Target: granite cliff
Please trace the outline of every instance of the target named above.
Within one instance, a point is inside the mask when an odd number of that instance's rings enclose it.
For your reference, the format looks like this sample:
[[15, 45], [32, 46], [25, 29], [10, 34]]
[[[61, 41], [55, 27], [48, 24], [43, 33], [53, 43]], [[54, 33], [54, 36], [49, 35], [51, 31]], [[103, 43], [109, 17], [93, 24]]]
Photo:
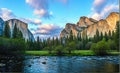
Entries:
[[4, 34], [3, 33], [4, 28], [3, 30], [4, 27], [4, 22], [2, 18], [0, 18], [0, 35]]
[[11, 36], [12, 37], [13, 32], [12, 34], [15, 23], [17, 27], [20, 31], [21, 31], [25, 40], [30, 40], [34, 41], [35, 40], [32, 34], [29, 30], [28, 28], [28, 24], [17, 19], [11, 19], [4, 22], [3, 20], [2, 22], [0, 18], [0, 31], [1, 35], [2, 35], [5, 24], [3, 23], [8, 22], [9, 26], [10, 26]]
[[80, 32], [82, 36], [85, 34], [87, 34], [88, 37], [92, 37], [96, 34], [96, 30], [98, 30], [98, 31], [103, 33], [104, 35], [105, 32], [114, 31], [116, 26], [116, 22], [119, 21], [119, 13], [115, 12], [111, 12], [108, 16], [108, 17], [105, 18], [107, 19], [102, 19], [98, 21], [94, 19], [83, 16], [84, 17], [80, 17], [79, 22], [78, 20], [77, 24], [75, 24], [67, 23], [64, 29], [61, 31], [60, 36], [60, 37], [64, 37], [69, 36], [70, 32], [71, 30], [73, 34], [75, 36], [77, 36]]

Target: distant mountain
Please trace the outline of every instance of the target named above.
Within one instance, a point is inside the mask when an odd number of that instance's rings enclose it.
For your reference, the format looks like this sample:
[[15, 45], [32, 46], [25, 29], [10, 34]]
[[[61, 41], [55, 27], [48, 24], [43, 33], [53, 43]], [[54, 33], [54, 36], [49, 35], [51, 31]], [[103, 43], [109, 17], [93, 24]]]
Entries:
[[32, 33], [30, 32], [28, 28], [28, 24], [17, 19], [11, 19], [4, 22], [0, 17], [0, 32], [1, 34], [0, 35], [2, 35], [5, 24], [3, 23], [8, 22], [9, 26], [10, 26], [11, 36], [11, 38], [13, 33], [12, 33], [15, 23], [17, 27], [21, 32], [22, 32], [23, 36], [25, 39], [26, 40], [30, 40], [34, 41], [35, 40]]
[[74, 36], [77, 36], [80, 32], [82, 36], [87, 34], [88, 37], [92, 37], [96, 34], [96, 30], [98, 30], [101, 34], [101, 31], [104, 35], [105, 32], [109, 32], [109, 30], [112, 31], [114, 31], [116, 26], [116, 22], [119, 21], [119, 13], [115, 12], [111, 12], [106, 19], [102, 19], [98, 21], [94, 19], [83, 16], [84, 17], [80, 17], [79, 22], [78, 20], [77, 24], [75, 24], [67, 23], [64, 29], [61, 31], [60, 36], [60, 37], [64, 37], [69, 36], [71, 30]]

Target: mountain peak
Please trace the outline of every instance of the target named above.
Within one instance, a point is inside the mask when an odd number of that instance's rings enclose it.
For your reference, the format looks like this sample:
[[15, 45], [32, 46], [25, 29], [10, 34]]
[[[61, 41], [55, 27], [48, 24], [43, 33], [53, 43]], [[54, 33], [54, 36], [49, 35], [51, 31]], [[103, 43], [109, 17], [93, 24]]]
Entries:
[[117, 12], [111, 12], [106, 19], [102, 19], [98, 21], [92, 18], [89, 18], [85, 16], [80, 17], [80, 18], [76, 25], [74, 24], [67, 23], [65, 29], [62, 29], [64, 30], [60, 33], [60, 37], [63, 37], [67, 35], [68, 36], [70, 31], [72, 30], [73, 34], [73, 35], [78, 36], [76, 35], [80, 32], [82, 36], [82, 34], [84, 31], [88, 31], [87, 32], [88, 37], [93, 37], [96, 33], [97, 28], [98, 30], [98, 31], [103, 33], [104, 35], [104, 33], [110, 31], [108, 30], [114, 31], [116, 26], [116, 22], [119, 21], [119, 13]]
[[77, 26], [82, 27], [86, 27], [91, 25], [95, 22], [97, 22], [97, 21], [91, 18], [85, 17], [87, 16], [82, 16], [81, 18], [80, 16], [79, 23], [78, 21]]
[[109, 26], [110, 26], [112, 30], [114, 30], [116, 26], [116, 22], [119, 21], [119, 13], [117, 12], [111, 12], [106, 19], [106, 21], [107, 21]]

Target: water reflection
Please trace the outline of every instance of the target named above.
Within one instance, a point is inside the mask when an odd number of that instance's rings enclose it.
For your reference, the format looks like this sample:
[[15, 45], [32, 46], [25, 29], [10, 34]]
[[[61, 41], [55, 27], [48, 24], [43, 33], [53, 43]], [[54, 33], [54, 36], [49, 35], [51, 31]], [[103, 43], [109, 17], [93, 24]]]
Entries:
[[96, 73], [100, 72], [105, 73], [112, 73], [119, 72], [119, 56], [107, 56], [103, 57], [97, 56], [69, 56], [71, 57], [65, 56], [60, 56], [62, 57], [56, 56], [25, 56], [25, 59], [24, 56], [13, 55], [9, 56], [11, 55], [4, 56], [6, 55], [2, 56], [4, 55], [1, 56], [0, 54], [0, 72], [12, 72], [29, 73], [82, 73], [80, 72], [85, 73]]
[[113, 72], [118, 72], [119, 70], [119, 58], [118, 56], [114, 56], [98, 57], [94, 56], [80, 57], [79, 56], [67, 57], [65, 56], [61, 57], [53, 56], [55, 57], [40, 56], [42, 57], [36, 56], [26, 56], [26, 60], [24, 62], [25, 66], [24, 67], [24, 73], [76, 73], [87, 72], [85, 73], [94, 72], [94, 73], [97, 72], [95, 73], [100, 72], [106, 72], [104, 73]]

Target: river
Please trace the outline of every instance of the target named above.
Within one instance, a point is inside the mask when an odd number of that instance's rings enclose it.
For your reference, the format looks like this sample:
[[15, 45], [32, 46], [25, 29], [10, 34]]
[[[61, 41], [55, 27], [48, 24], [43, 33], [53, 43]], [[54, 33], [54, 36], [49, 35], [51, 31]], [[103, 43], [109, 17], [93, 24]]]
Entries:
[[[0, 63], [1, 67], [0, 65], [0, 72], [13, 72], [11, 71], [15, 72], [30, 73], [99, 73], [97, 72], [106, 73], [112, 73], [119, 72], [119, 56], [25, 56], [24, 59], [20, 60], [15, 59], [15, 61], [7, 61], [9, 65], [5, 64], [7, 63]], [[1, 65], [3, 64], [3, 66]]]

